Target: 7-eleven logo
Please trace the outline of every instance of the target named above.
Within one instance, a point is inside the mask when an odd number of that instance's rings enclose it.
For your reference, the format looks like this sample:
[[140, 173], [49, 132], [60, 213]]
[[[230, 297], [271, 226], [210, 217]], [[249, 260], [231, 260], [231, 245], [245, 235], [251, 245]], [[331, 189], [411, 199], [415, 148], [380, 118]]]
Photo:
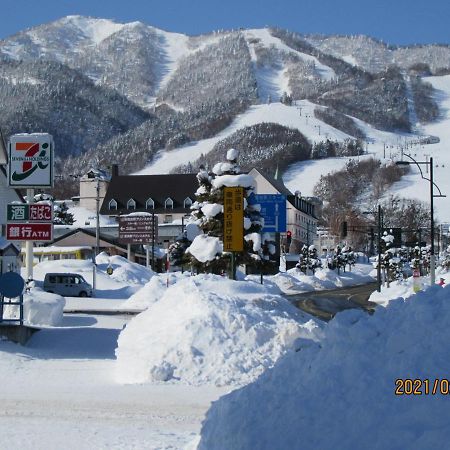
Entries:
[[43, 143], [41, 147], [39, 143], [27, 142], [15, 142], [15, 150], [18, 152], [24, 152], [23, 156], [18, 157], [14, 157], [14, 159], [22, 161], [22, 172], [14, 171], [11, 176], [13, 181], [21, 181], [27, 178], [35, 172], [37, 168], [44, 169], [48, 166], [47, 148], [49, 147], [48, 143]]

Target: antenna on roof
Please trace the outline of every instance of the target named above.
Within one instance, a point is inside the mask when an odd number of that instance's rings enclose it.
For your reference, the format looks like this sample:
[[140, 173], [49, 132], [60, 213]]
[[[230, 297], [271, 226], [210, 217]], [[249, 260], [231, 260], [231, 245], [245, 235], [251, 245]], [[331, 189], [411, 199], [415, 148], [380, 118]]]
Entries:
[[278, 164], [277, 162], [276, 171], [275, 169], [274, 179], [277, 180], [279, 179], [279, 169]]

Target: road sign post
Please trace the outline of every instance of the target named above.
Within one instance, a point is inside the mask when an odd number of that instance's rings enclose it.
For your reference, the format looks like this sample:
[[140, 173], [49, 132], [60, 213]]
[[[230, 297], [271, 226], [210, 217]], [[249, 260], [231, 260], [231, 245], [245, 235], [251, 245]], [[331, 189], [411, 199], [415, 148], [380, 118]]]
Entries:
[[127, 215], [119, 217], [119, 240], [121, 243], [132, 244], [143, 244], [151, 242], [155, 234], [157, 237], [157, 229], [158, 217], [149, 214], [147, 215]]
[[[155, 239], [157, 239], [158, 231], [158, 218], [155, 214], [145, 214], [140, 215], [136, 214], [125, 215], [119, 217], [119, 242], [127, 244], [127, 258], [131, 260], [131, 244], [148, 244], [152, 243], [152, 256], [154, 252]], [[152, 268], [154, 265], [153, 256], [152, 257]]]
[[[8, 154], [9, 158], [8, 173], [8, 183], [9, 187], [27, 189], [27, 202], [29, 214], [32, 211], [30, 206], [34, 201], [34, 188], [54, 187], [54, 146], [53, 137], [47, 133], [39, 133], [25, 134], [16, 134], [11, 136], [8, 143]], [[33, 279], [33, 240], [26, 238], [24, 239], [15, 239], [26, 241], [25, 247], [26, 251], [26, 265], [27, 279]], [[25, 227], [18, 227], [22, 229], [20, 232], [26, 234]], [[29, 219], [23, 219], [30, 222], [35, 219], [28, 218]], [[46, 222], [48, 219], [43, 219], [38, 221]], [[10, 219], [14, 221], [17, 219]]]
[[286, 196], [281, 194], [255, 194], [256, 203], [261, 204], [261, 214], [264, 219], [264, 226], [261, 232], [271, 232], [282, 233], [286, 232], [287, 228], [286, 205]]
[[244, 247], [243, 242], [243, 198], [244, 192], [242, 187], [225, 187], [223, 192], [224, 216], [223, 248], [224, 252], [231, 252], [231, 278], [236, 280], [236, 269], [235, 252], [242, 252]]

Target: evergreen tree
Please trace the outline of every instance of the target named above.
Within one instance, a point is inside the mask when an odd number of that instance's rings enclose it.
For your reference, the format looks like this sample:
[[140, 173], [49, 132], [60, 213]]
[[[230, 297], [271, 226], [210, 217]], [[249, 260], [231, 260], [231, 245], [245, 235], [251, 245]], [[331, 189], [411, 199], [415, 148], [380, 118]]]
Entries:
[[[260, 234], [263, 224], [263, 219], [260, 213], [260, 205], [251, 201], [250, 195], [254, 189], [254, 180], [251, 176], [241, 173], [237, 161], [239, 153], [234, 149], [229, 149], [227, 154], [225, 162], [216, 164], [210, 174], [202, 166], [197, 176], [199, 187], [196, 193], [196, 200], [192, 207], [192, 218], [204, 234], [196, 237], [188, 251], [191, 263], [197, 270], [216, 273], [223, 273], [230, 266], [231, 254], [222, 252], [224, 210], [223, 206], [224, 188], [228, 186], [243, 187], [244, 219], [243, 225], [244, 237], [244, 251], [234, 253], [236, 265], [245, 264], [254, 268], [264, 266], [269, 257], [275, 250], [274, 244], [268, 240], [268, 236]], [[215, 255], [209, 255], [206, 261], [201, 261], [193, 254], [196, 240], [206, 242], [205, 237], [215, 239], [207, 241], [214, 247]]]
[[177, 238], [175, 242], [170, 245], [168, 249], [168, 255], [171, 266], [181, 266], [189, 263], [189, 259], [186, 253], [186, 249], [190, 246], [191, 242], [187, 237], [185, 232]]
[[348, 265], [349, 267], [349, 271], [351, 271], [352, 266], [354, 266], [356, 262], [356, 256], [354, 252], [351, 247], [352, 246], [345, 245], [342, 249], [341, 255], [344, 266], [344, 272], [345, 270], [345, 266]]
[[441, 265], [445, 270], [449, 271], [450, 269], [450, 246], [448, 246], [444, 253]]
[[311, 271], [313, 275], [317, 269], [322, 267], [322, 263], [320, 259], [317, 254], [317, 250], [314, 245], [306, 246], [308, 245], [304, 245], [301, 249], [299, 257], [299, 261], [296, 265], [297, 269], [304, 273], [306, 275]]
[[53, 210], [54, 208], [54, 218], [53, 223], [59, 225], [72, 225], [74, 222], [74, 218], [73, 214], [68, 212], [69, 209], [65, 202], [63, 202], [59, 204], [54, 203]]

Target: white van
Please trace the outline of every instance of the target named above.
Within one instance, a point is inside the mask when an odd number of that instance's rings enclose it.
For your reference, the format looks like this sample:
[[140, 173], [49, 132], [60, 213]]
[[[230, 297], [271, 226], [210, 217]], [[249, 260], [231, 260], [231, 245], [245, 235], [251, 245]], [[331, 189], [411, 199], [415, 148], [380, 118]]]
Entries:
[[45, 276], [43, 289], [47, 292], [58, 294], [63, 296], [74, 297], [74, 296], [85, 297], [92, 297], [92, 287], [81, 275], [73, 273], [47, 273]]

